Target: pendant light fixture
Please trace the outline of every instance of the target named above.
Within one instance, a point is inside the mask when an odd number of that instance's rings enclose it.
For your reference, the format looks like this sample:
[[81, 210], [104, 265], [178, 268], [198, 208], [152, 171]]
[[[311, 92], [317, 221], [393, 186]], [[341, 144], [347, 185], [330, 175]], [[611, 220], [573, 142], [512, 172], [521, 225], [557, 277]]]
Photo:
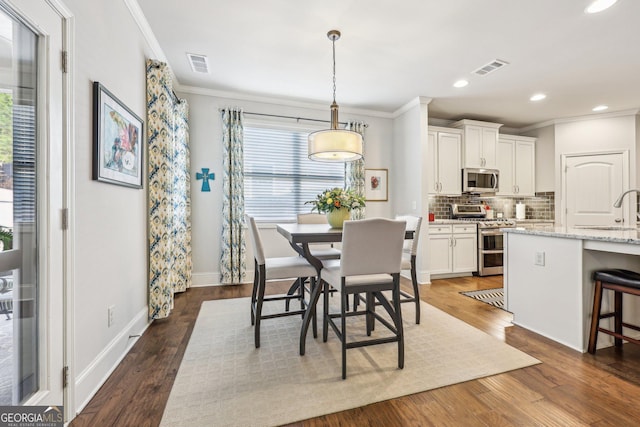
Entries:
[[333, 49], [333, 102], [331, 105], [331, 129], [318, 131], [309, 134], [308, 141], [308, 157], [312, 160], [330, 162], [347, 162], [357, 160], [363, 158], [363, 142], [362, 137], [359, 133], [344, 129], [338, 129], [339, 124], [338, 115], [338, 106], [336, 102], [335, 52], [335, 41], [339, 39], [342, 34], [337, 30], [332, 30], [327, 33], [327, 37], [332, 41]]

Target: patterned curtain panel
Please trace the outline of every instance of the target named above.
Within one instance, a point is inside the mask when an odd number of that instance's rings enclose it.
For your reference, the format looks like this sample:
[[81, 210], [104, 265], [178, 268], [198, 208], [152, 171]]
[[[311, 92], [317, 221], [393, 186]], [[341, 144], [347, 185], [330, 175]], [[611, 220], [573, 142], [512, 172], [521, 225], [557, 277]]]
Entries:
[[241, 109], [227, 109], [222, 110], [223, 170], [223, 177], [222, 230], [220, 267], [221, 283], [226, 284], [238, 284], [244, 281], [246, 274], [246, 244], [244, 222], [244, 176], [243, 153], [243, 114]]
[[[346, 187], [351, 189], [361, 196], [365, 196], [365, 161], [363, 156], [363, 159], [345, 163], [345, 181]], [[363, 137], [363, 152], [366, 153], [365, 137], [365, 132], [366, 124], [363, 122], [347, 122], [347, 129], [353, 131], [360, 133]], [[351, 219], [355, 220], [360, 219], [364, 219], [366, 208], [351, 211]]]
[[149, 318], [154, 319], [168, 317], [173, 306], [174, 293], [186, 290], [191, 284], [192, 266], [191, 259], [190, 170], [187, 116], [188, 106], [185, 100], [175, 102], [171, 79], [167, 64], [149, 59], [146, 66], [147, 75], [147, 120], [148, 154], [149, 242]]

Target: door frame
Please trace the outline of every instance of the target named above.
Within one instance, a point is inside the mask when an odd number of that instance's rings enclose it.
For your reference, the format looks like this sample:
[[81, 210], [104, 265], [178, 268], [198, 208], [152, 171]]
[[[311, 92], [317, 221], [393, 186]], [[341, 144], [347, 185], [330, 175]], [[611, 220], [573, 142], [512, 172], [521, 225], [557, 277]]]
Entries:
[[[623, 175], [622, 182], [623, 187], [622, 191], [627, 191], [630, 187], [630, 170], [629, 159], [630, 155], [629, 150], [612, 150], [608, 151], [601, 151], [585, 152], [561, 154], [561, 185], [562, 191], [560, 207], [560, 215], [555, 216], [561, 219], [561, 224], [556, 224], [566, 226], [567, 222], [567, 181], [566, 177], [567, 171], [567, 158], [603, 155], [618, 154], [622, 155], [622, 171]], [[629, 224], [630, 218], [635, 218], [635, 194], [629, 194], [629, 197], [624, 203], [628, 200], [634, 202], [625, 204], [626, 209], [622, 208], [623, 225]]]
[[[73, 297], [74, 284], [75, 200], [75, 182], [74, 159], [75, 143], [74, 120], [74, 83], [75, 19], [70, 9], [60, 0], [45, 0], [44, 2], [61, 19], [62, 31], [61, 40], [63, 49], [66, 53], [66, 70], [62, 72], [62, 87], [61, 91], [62, 111], [56, 112], [52, 115], [61, 117], [62, 141], [62, 207], [66, 212], [66, 231], [62, 224], [49, 224], [49, 228], [57, 226], [62, 228], [63, 243], [62, 266], [63, 315], [62, 324], [62, 333], [63, 367], [67, 367], [66, 384], [63, 388], [64, 419], [66, 423], [75, 416], [74, 331], [74, 320], [73, 313], [74, 301]], [[39, 30], [41, 26], [29, 16], [19, 4], [19, 0], [4, 0], [5, 3], [27, 22]], [[48, 52], [46, 67], [62, 67], [62, 53]], [[37, 393], [25, 403], [28, 405], [41, 404]], [[40, 355], [40, 360], [45, 360], [49, 359], [48, 355]], [[51, 118], [52, 112], [48, 110], [47, 119]], [[40, 303], [50, 303], [47, 299]], [[51, 371], [49, 375], [59, 375]], [[41, 37], [45, 32], [40, 31]], [[58, 374], [63, 376], [63, 371]], [[65, 214], [61, 212], [60, 217]]]

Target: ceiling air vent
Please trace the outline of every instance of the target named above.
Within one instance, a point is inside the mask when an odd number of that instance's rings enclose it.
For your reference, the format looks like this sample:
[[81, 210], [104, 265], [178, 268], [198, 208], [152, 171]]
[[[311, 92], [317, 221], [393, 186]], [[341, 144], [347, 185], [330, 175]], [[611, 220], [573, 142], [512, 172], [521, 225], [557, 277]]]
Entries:
[[489, 63], [473, 71], [473, 73], [478, 75], [483, 76], [501, 68], [506, 65], [508, 65], [508, 62], [497, 59], [495, 59]]
[[207, 56], [202, 55], [187, 53], [187, 55], [191, 67], [194, 72], [205, 73], [209, 73]]

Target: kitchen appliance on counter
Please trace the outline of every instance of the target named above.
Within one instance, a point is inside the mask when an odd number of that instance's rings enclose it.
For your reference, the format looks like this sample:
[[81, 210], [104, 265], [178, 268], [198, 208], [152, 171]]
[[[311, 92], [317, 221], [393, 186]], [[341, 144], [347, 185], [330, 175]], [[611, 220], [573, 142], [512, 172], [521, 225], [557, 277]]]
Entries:
[[495, 193], [499, 190], [499, 171], [495, 169], [464, 168], [462, 171], [462, 193], [480, 194]]
[[451, 204], [451, 215], [453, 219], [466, 220], [477, 222], [478, 244], [478, 275], [482, 276], [503, 274], [504, 237], [501, 228], [512, 228], [516, 226], [516, 221], [508, 219], [487, 219], [486, 216], [485, 206], [478, 204]]

